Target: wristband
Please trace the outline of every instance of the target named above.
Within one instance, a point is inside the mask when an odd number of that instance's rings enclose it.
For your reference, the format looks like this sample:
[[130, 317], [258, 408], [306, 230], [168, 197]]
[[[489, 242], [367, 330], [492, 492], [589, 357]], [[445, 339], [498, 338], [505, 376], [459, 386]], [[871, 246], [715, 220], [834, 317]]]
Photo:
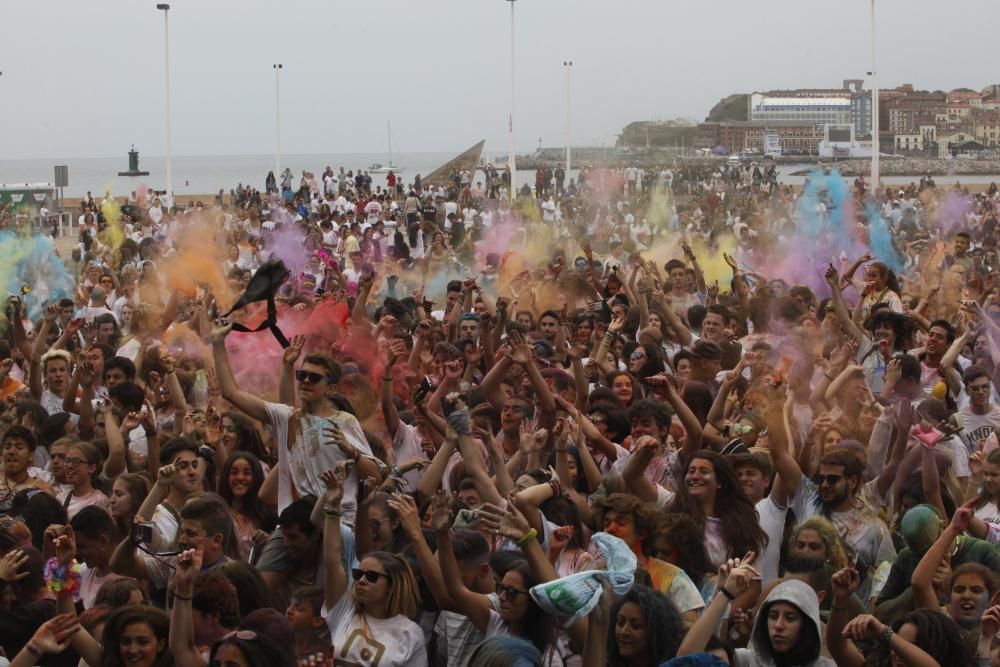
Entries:
[[888, 644], [895, 633], [890, 626], [886, 626], [886, 629], [879, 635], [878, 639], [882, 642]]
[[723, 594], [729, 601], [734, 601], [736, 598], [736, 596], [723, 586], [719, 586], [719, 592]]
[[342, 516], [342, 513], [339, 509], [332, 506], [323, 506], [323, 512], [324, 516], [331, 518], [338, 518]]
[[173, 596], [175, 600], [190, 601], [192, 600], [193, 596], [182, 596], [178, 594], [176, 594], [175, 592]]
[[30, 641], [24, 646], [37, 660], [44, 654], [37, 646], [34, 641]]
[[536, 539], [538, 534], [536, 528], [531, 528], [521, 539], [516, 542], [517, 546], [522, 549], [528, 545], [531, 541]]
[[46, 562], [44, 576], [47, 586], [47, 590], [59, 596], [71, 595], [81, 588], [81, 566], [75, 559], [66, 565], [61, 565], [56, 557], [52, 557]]
[[394, 378], [390, 377], [384, 377], [384, 376], [381, 378], [383, 382], [392, 382]]

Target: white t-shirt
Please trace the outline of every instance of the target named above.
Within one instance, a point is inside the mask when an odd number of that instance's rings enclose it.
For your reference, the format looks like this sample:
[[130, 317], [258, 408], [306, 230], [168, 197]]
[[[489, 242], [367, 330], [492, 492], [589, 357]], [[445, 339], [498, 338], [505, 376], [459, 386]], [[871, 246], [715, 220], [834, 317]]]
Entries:
[[[339, 447], [327, 439], [323, 432], [323, 427], [333, 423], [343, 433], [347, 441], [363, 456], [371, 456], [372, 452], [357, 419], [347, 412], [335, 412], [329, 419], [301, 413], [295, 426], [295, 438], [291, 446], [288, 441], [290, 420], [295, 409], [287, 405], [276, 403], [266, 403], [269, 427], [275, 438], [279, 455], [278, 463], [279, 475], [278, 508], [279, 513], [296, 499], [309, 495], [320, 497], [325, 493], [325, 485], [320, 477], [326, 470], [332, 470], [337, 462], [349, 460]], [[345, 522], [353, 526], [356, 511], [357, 471], [353, 466], [344, 483], [344, 498], [342, 504]]]
[[758, 515], [759, 525], [768, 537], [768, 543], [756, 560], [756, 566], [762, 574], [762, 586], [778, 578], [778, 571], [784, 531], [785, 518], [787, 514], [787, 507], [780, 507], [769, 495], [754, 505]]
[[324, 604], [322, 612], [330, 631], [330, 640], [334, 650], [334, 664], [355, 667], [424, 667], [428, 664], [425, 646], [426, 642], [423, 632], [416, 623], [401, 614], [387, 619], [377, 619], [362, 613], [356, 607], [351, 592], [347, 589], [333, 608], [328, 610]]
[[[442, 611], [439, 615], [434, 631], [444, 642], [447, 650], [447, 665], [465, 665], [476, 646], [485, 639], [484, 634], [478, 630], [468, 617], [456, 612]], [[499, 610], [499, 597], [492, 593], [487, 596], [490, 600], [494, 611]]]

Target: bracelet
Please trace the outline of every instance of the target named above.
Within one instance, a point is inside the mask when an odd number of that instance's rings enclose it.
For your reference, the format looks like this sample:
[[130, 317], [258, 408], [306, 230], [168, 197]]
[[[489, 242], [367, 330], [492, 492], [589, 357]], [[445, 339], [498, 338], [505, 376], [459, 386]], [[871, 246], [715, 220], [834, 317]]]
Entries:
[[23, 647], [37, 659], [38, 659], [44, 654], [37, 646], [33, 641], [30, 641]]
[[723, 586], [720, 586], [718, 590], [730, 601], [734, 601], [736, 598], [736, 596]]
[[850, 606], [849, 605], [845, 605], [841, 607], [833, 606], [831, 606], [831, 611], [845, 611], [849, 610]]
[[331, 506], [323, 506], [323, 513], [325, 517], [334, 518], [338, 518], [342, 516], [342, 512], [338, 508]]
[[61, 565], [56, 557], [52, 557], [46, 563], [44, 573], [48, 591], [60, 596], [68, 595], [80, 590], [81, 584], [81, 565], [74, 559], [67, 565]]
[[517, 546], [523, 549], [525, 547], [532, 541], [536, 539], [538, 534], [536, 528], [531, 528], [521, 539], [516, 541]]
[[548, 483], [555, 499], [562, 495], [562, 490], [561, 485], [557, 480], [552, 480]]
[[193, 596], [182, 596], [175, 593], [174, 594], [173, 596], [175, 600], [190, 601], [192, 600]]
[[832, 382], [833, 381], [837, 378], [834, 377], [831, 377], [830, 374], [826, 373], [825, 372], [824, 376], [826, 379]]
[[880, 634], [878, 638], [881, 642], [888, 644], [895, 633], [890, 626], [886, 626], [885, 631]]
[[392, 382], [394, 378], [390, 377], [384, 377], [384, 376], [381, 378], [383, 382]]

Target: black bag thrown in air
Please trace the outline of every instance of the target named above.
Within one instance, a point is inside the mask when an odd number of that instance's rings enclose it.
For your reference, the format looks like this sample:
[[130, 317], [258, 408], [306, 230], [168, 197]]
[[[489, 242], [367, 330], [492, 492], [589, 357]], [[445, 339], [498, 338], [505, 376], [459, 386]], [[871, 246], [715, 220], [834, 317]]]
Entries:
[[232, 323], [232, 330], [239, 332], [252, 333], [261, 331], [268, 327], [283, 348], [288, 348], [290, 343], [278, 327], [275, 297], [282, 284], [287, 280], [291, 273], [281, 259], [273, 258], [261, 265], [252, 277], [244, 291], [230, 309], [221, 317], [226, 317], [231, 313], [251, 303], [266, 300], [267, 304], [267, 319], [255, 328], [250, 328], [238, 323]]

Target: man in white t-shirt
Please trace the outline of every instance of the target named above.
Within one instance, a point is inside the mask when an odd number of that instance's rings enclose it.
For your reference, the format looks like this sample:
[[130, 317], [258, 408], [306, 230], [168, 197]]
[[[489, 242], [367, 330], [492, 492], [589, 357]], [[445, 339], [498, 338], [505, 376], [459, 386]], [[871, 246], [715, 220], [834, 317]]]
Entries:
[[981, 365], [973, 365], [968, 368], [963, 375], [965, 391], [969, 398], [969, 404], [961, 409], [958, 414], [959, 425], [962, 429], [960, 436], [966, 447], [968, 456], [982, 450], [988, 438], [1000, 428], [1000, 407], [992, 403], [991, 398], [992, 387], [989, 371]]
[[[213, 331], [212, 346], [217, 374], [222, 395], [244, 413], [268, 426], [274, 438], [278, 455], [278, 509], [279, 513], [295, 499], [310, 495], [320, 497], [326, 492], [322, 475], [340, 461], [354, 461], [344, 483], [344, 524], [354, 524], [358, 479], [378, 475], [378, 467], [359, 423], [352, 414], [337, 409], [330, 400], [337, 391], [342, 372], [338, 363], [325, 355], [315, 354], [306, 355], [299, 369], [293, 369], [305, 341], [299, 340], [284, 352], [279, 397], [284, 403], [269, 403], [237, 387], [225, 347], [225, 339], [231, 330], [231, 324]], [[286, 556], [280, 530], [276, 530], [266, 546], [257, 566], [273, 588], [283, 583]], [[294, 408], [295, 398], [295, 382], [300, 409]]]

